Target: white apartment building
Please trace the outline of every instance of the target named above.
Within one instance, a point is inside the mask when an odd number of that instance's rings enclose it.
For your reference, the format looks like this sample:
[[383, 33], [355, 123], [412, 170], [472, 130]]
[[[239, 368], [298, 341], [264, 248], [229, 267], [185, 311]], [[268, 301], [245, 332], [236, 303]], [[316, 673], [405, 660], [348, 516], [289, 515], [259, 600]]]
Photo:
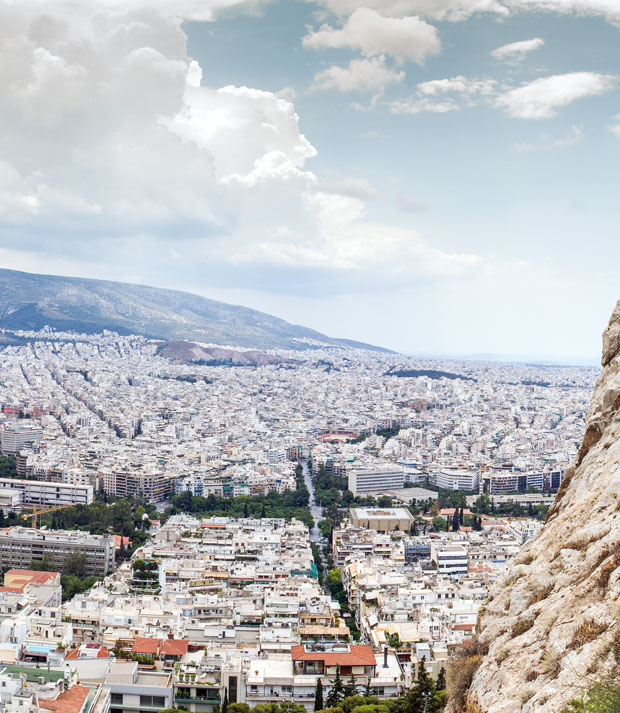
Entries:
[[439, 488], [457, 490], [478, 491], [480, 483], [480, 476], [478, 471], [458, 469], [441, 469], [436, 473], [431, 475], [430, 482], [435, 484]]
[[0, 507], [5, 515], [12, 511], [13, 512], [17, 512], [21, 511], [23, 504], [23, 492], [18, 489], [8, 488], [0, 488]]
[[451, 544], [437, 545], [433, 544], [431, 547], [431, 559], [437, 564], [438, 574], [455, 575], [467, 574], [468, 570], [468, 555], [467, 550], [464, 546], [456, 544]]
[[23, 448], [34, 444], [38, 444], [42, 440], [43, 432], [42, 428], [39, 424], [19, 422], [8, 424], [0, 435], [0, 445], [1, 449], [4, 454], [13, 454], [17, 453]]
[[373, 493], [380, 493], [393, 490], [402, 490], [404, 487], [404, 470], [400, 468], [392, 466], [388, 466], [381, 468], [351, 470], [348, 475], [348, 488], [355, 496]]
[[113, 571], [115, 562], [115, 538], [111, 535], [93, 535], [80, 531], [66, 531], [60, 530], [48, 531], [16, 526], [0, 531], [0, 567], [28, 569], [33, 561], [41, 561], [45, 555], [51, 556], [55, 566], [61, 572], [65, 557], [70, 553], [81, 551], [86, 556], [85, 571], [87, 576], [104, 576]]
[[66, 483], [7, 478], [0, 478], [0, 489], [20, 490], [23, 494], [23, 506], [42, 505], [47, 506], [89, 504], [93, 502], [94, 496], [94, 490], [92, 485], [77, 485]]

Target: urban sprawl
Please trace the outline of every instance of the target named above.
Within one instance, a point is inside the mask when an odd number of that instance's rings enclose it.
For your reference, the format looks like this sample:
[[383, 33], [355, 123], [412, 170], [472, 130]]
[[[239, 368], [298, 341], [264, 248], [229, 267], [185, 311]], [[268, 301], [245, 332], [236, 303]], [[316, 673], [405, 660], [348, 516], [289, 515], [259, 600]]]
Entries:
[[278, 704], [281, 711], [312, 711], [356, 694], [390, 700], [404, 693], [424, 672], [435, 681], [444, 681], [450, 659], [472, 641], [477, 615], [489, 589], [527, 539], [536, 534], [583, 436], [584, 418], [597, 371], [593, 368], [405, 357], [396, 354], [307, 343], [302, 351], [270, 351], [260, 366], [175, 361], [159, 355], [160, 343], [137, 336], [78, 335], [48, 330], [20, 333], [0, 350], [0, 562], [4, 578], [0, 593], [0, 705], [10, 713], [150, 713], [169, 708], [209, 713], [237, 704], [237, 713], [260, 704]]

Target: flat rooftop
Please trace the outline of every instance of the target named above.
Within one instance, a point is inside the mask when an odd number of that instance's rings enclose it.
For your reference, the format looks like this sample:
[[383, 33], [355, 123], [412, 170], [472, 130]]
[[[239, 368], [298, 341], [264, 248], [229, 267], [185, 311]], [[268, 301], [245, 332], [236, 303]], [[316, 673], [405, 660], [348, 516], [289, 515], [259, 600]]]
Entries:
[[370, 508], [359, 507], [350, 509], [351, 514], [355, 514], [359, 518], [386, 518], [411, 519], [412, 517], [411, 513], [406, 508], [380, 508], [382, 507]]

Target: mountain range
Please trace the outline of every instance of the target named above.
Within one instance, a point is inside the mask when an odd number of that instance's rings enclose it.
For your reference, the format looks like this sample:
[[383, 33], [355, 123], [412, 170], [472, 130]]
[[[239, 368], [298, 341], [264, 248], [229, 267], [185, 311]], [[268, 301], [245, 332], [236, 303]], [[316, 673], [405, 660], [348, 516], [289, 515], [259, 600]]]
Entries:
[[0, 268], [0, 328], [11, 330], [38, 330], [47, 325], [58, 330], [97, 333], [105, 329], [123, 334], [135, 334], [163, 340], [187, 340], [205, 343], [264, 349], [274, 348], [305, 349], [317, 342], [326, 345], [389, 351], [379, 347], [351, 340], [332, 338], [314, 330], [294, 324], [251, 308], [229, 304], [182, 291], [112, 281], [36, 274]]

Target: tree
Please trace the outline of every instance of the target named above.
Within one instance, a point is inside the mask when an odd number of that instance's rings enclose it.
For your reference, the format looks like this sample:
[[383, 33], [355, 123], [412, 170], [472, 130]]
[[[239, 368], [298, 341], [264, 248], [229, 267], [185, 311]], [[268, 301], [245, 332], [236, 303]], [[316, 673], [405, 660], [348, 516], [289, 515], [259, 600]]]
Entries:
[[365, 698], [369, 698], [372, 694], [371, 682], [371, 678], [369, 675], [363, 689], [363, 694]]
[[63, 570], [65, 574], [72, 574], [79, 578], [85, 578], [87, 559], [85, 553], [79, 550], [74, 551], [69, 553], [64, 557]]
[[340, 701], [344, 700], [344, 687], [340, 675], [340, 666], [337, 664], [335, 678], [330, 681], [331, 687], [326, 698], [326, 703], [328, 708], [336, 707]]
[[436, 531], [447, 531], [448, 527], [447, 521], [443, 517], [440, 516], [433, 518], [432, 523], [433, 529]]
[[461, 506], [458, 517], [459, 525], [462, 526], [463, 526], [464, 514], [464, 508]]
[[45, 553], [41, 560], [32, 560], [30, 564], [30, 569], [37, 571], [57, 571], [58, 568], [55, 565], [53, 557], [50, 553]]
[[249, 704], [245, 703], [237, 702], [239, 703], [232, 703], [228, 705], [228, 713], [250, 713], [251, 709]]
[[446, 670], [442, 667], [438, 675], [435, 686], [437, 690], [445, 690], [446, 686]]
[[228, 690], [226, 687], [224, 690], [224, 696], [221, 708], [221, 713], [227, 713], [228, 707]]
[[414, 686], [403, 696], [395, 701], [392, 709], [392, 713], [437, 713], [442, 709], [444, 700], [444, 692], [438, 692], [432, 678], [429, 675], [426, 669], [426, 660], [423, 656], [418, 665], [418, 677]]
[[454, 512], [452, 519], [452, 530], [456, 533], [459, 529], [459, 522], [458, 509], [455, 509]]
[[320, 677], [318, 677], [315, 689], [314, 710], [315, 712], [323, 709], [323, 691], [322, 682]]
[[351, 673], [349, 680], [344, 687], [344, 697], [349, 698], [355, 696], [357, 693], [357, 685], [353, 673]]

